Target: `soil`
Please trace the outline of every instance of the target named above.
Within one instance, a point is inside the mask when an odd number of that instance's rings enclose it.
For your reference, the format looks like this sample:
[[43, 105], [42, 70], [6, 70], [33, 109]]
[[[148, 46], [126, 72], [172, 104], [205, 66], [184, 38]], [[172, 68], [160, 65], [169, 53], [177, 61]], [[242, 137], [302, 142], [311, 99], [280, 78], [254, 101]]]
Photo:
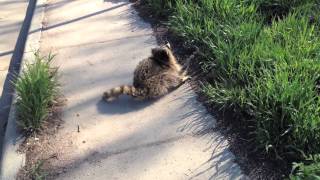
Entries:
[[51, 112], [47, 120], [43, 124], [39, 131], [26, 134], [26, 138], [24, 142], [20, 146], [18, 151], [22, 153], [26, 153], [26, 161], [24, 167], [20, 169], [16, 179], [21, 180], [28, 180], [37, 179], [41, 176], [45, 176], [44, 180], [45, 179], [49, 179], [58, 173], [64, 170], [53, 168], [55, 163], [55, 162], [59, 161], [59, 155], [57, 150], [71, 145], [69, 144], [60, 144], [60, 147], [53, 147], [52, 145], [57, 143], [62, 137], [57, 137], [56, 134], [63, 125], [63, 121], [61, 118], [62, 109], [64, 106], [66, 99], [60, 98], [51, 108]]
[[[288, 172], [290, 172], [286, 164], [279, 164], [279, 162], [273, 161], [258, 153], [253, 151], [256, 146], [248, 141], [247, 133], [247, 129], [240, 127], [244, 127], [240, 120], [241, 117], [236, 117], [232, 111], [227, 112], [223, 112], [215, 107], [212, 103], [208, 103], [208, 98], [201, 92], [201, 82], [206, 82], [206, 81], [210, 75], [205, 73], [201, 70], [201, 66], [198, 61], [192, 61], [191, 66], [190, 73], [192, 77], [190, 84], [198, 95], [198, 100], [203, 103], [206, 108], [217, 120], [217, 126], [215, 129], [227, 137], [230, 145], [230, 149], [235, 156], [237, 162], [242, 170], [250, 179], [269, 180], [274, 180], [283, 179], [288, 176]], [[144, 4], [140, 0], [136, 1], [132, 1], [141, 18], [148, 22], [152, 25], [153, 30], [159, 44], [163, 44], [167, 41], [170, 42], [172, 48], [178, 60], [183, 64], [183, 60], [189, 57], [195, 50], [193, 47], [185, 42], [171, 31], [163, 22], [166, 22], [168, 17], [155, 17], [151, 9], [145, 4]]]

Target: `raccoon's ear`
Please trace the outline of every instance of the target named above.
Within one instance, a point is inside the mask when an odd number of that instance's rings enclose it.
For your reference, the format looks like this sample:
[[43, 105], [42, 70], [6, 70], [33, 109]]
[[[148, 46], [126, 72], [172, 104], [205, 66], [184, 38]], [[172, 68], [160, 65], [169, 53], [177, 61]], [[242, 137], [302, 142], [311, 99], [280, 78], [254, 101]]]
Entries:
[[165, 46], [170, 49], [171, 49], [171, 45], [170, 45], [169, 41], [166, 41], [166, 42]]
[[156, 59], [164, 61], [162, 60], [168, 60], [169, 58], [169, 56], [166, 50], [161, 48], [154, 48], [150, 51], [152, 51], [152, 56]]

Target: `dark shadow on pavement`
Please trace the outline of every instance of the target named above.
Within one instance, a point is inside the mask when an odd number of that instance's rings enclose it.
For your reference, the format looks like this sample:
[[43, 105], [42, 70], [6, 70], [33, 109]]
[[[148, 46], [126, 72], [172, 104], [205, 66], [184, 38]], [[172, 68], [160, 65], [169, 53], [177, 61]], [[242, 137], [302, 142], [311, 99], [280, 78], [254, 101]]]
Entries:
[[138, 100], [134, 100], [132, 97], [126, 96], [120, 96], [119, 98], [111, 102], [106, 102], [105, 100], [101, 99], [97, 104], [97, 108], [100, 113], [105, 114], [122, 114], [140, 110], [148, 106], [149, 106], [157, 100], [146, 100], [142, 101]]
[[215, 117], [208, 113], [205, 107], [201, 103], [197, 101], [197, 95], [189, 92], [193, 89], [187, 85], [180, 88], [181, 92], [179, 93], [183, 95], [178, 98], [173, 100], [184, 99], [185, 103], [180, 109], [186, 109], [184, 114], [180, 115], [178, 119], [182, 122], [182, 124], [179, 129], [179, 131], [186, 132], [198, 137], [203, 138], [207, 140], [207, 147], [203, 151], [211, 151], [211, 157], [206, 161], [202, 164], [194, 169], [192, 174], [189, 179], [198, 179], [204, 174], [210, 174], [210, 180], [221, 179], [239, 179], [242, 175], [237, 164], [233, 161], [235, 160], [231, 152], [228, 147], [229, 146], [227, 138], [223, 136], [220, 132], [219, 126], [217, 126]]

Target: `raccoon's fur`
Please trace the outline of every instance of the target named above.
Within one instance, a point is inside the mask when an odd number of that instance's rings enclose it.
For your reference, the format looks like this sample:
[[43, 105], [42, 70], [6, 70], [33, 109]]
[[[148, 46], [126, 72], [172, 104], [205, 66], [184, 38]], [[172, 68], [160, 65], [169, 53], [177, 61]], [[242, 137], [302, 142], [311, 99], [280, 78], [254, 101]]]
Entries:
[[115, 99], [119, 96], [123, 94], [129, 95], [137, 99], [151, 99], [160, 97], [168, 93], [182, 84], [189, 78], [186, 74], [185, 70], [182, 67], [177, 61], [171, 50], [169, 42], [166, 45], [152, 49], [151, 52], [151, 56], [146, 59], [142, 60], [137, 66], [134, 72], [133, 85], [125, 85], [113, 88], [103, 93], [103, 98], [107, 101], [111, 101]]

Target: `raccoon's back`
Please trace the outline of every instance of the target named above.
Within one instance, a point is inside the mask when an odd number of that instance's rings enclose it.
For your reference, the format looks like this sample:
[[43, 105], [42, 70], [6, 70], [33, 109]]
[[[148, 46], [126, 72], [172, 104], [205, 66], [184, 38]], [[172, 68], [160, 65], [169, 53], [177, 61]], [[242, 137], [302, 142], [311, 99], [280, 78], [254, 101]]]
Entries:
[[145, 59], [140, 62], [139, 63], [136, 68], [134, 72], [134, 85], [135, 87], [139, 87], [143, 86], [144, 82], [151, 77], [160, 73], [161, 73], [162, 69], [162, 68], [153, 61], [152, 60], [148, 58], [149, 59]]

